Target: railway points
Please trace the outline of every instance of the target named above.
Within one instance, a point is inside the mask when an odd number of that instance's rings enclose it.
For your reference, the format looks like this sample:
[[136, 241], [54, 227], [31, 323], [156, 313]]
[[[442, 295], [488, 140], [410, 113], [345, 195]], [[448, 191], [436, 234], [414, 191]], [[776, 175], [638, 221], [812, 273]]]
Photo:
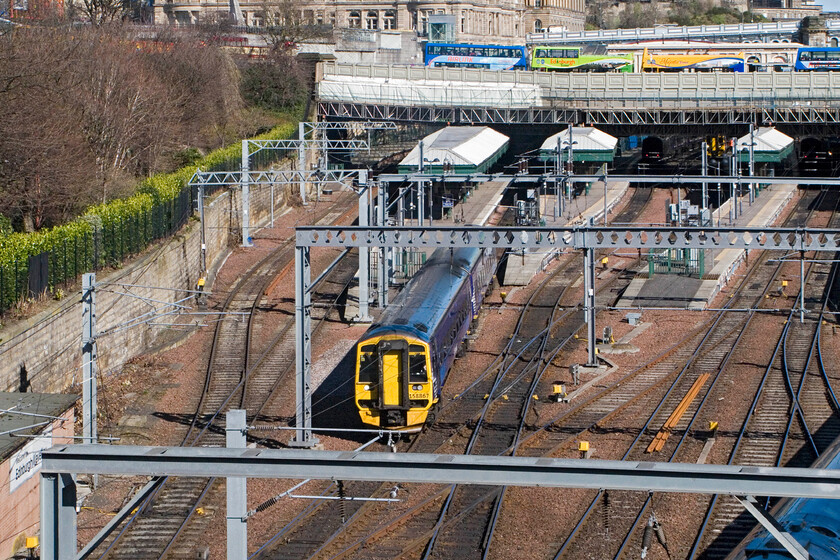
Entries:
[[[580, 327], [583, 323], [574, 322], [584, 317], [584, 310], [587, 317], [595, 317], [594, 292], [598, 291], [606, 284], [613, 281], [610, 274], [599, 280], [588, 274], [593, 268], [599, 266], [601, 255], [594, 251], [601, 248], [608, 250], [614, 250], [618, 247], [627, 247], [647, 250], [652, 248], [659, 250], [668, 245], [670, 239], [676, 239], [670, 242], [678, 246], [696, 249], [702, 244], [706, 244], [705, 250], [715, 251], [714, 265], [710, 262], [710, 269], [706, 276], [715, 276], [714, 280], [710, 279], [711, 283], [706, 288], [710, 295], [702, 296], [704, 301], [710, 300], [719, 286], [713, 287], [714, 281], [720, 282], [731, 273], [732, 267], [737, 266], [737, 260], [745, 254], [745, 250], [751, 247], [764, 248], [784, 249], [797, 251], [804, 248], [811, 250], [817, 250], [824, 249], [832, 252], [836, 251], [837, 231], [832, 229], [827, 230], [820, 226], [802, 229], [784, 229], [774, 224], [773, 219], [784, 206], [787, 198], [794, 196], [796, 186], [780, 184], [783, 179], [767, 179], [767, 183], [773, 183], [772, 187], [761, 192], [755, 203], [750, 206], [745, 199], [741, 205], [744, 210], [744, 214], [733, 220], [734, 224], [728, 224], [729, 209], [733, 205], [732, 201], [724, 202], [716, 212], [721, 215], [722, 225], [727, 226], [717, 230], [716, 223], [702, 232], [695, 229], [677, 226], [670, 229], [665, 228], [643, 227], [635, 228], [627, 223], [620, 220], [621, 225], [616, 224], [606, 227], [593, 227], [593, 223], [599, 224], [605, 203], [609, 207], [624, 202], [631, 192], [634, 200], [638, 191], [650, 190], [644, 188], [632, 189], [629, 184], [631, 176], [612, 177], [607, 178], [591, 171], [587, 176], [566, 175], [564, 179], [570, 183], [589, 181], [594, 183], [589, 194], [585, 194], [574, 199], [571, 204], [565, 205], [559, 215], [553, 214], [556, 205], [552, 197], [552, 184], [561, 176], [551, 173], [535, 174], [530, 176], [526, 174], [516, 175], [503, 175], [487, 173], [473, 175], [469, 176], [470, 186], [468, 190], [470, 196], [452, 200], [450, 213], [444, 212], [443, 216], [439, 218], [435, 216], [433, 221], [421, 229], [420, 224], [415, 225], [413, 218], [406, 217], [405, 223], [397, 227], [380, 213], [376, 220], [377, 226], [367, 226], [360, 228], [303, 227], [298, 233], [304, 235], [310, 235], [314, 237], [303, 237], [299, 236], [295, 239], [299, 257], [301, 248], [324, 244], [319, 248], [324, 255], [329, 254], [329, 258], [322, 256], [322, 261], [328, 262], [338, 255], [343, 257], [349, 254], [356, 254], [352, 251], [338, 251], [351, 246], [384, 247], [386, 252], [388, 247], [408, 247], [407, 243], [412, 245], [412, 250], [430, 250], [434, 247], [447, 246], [457, 246], [461, 244], [468, 244], [478, 239], [478, 232], [496, 240], [496, 245], [521, 251], [527, 265], [521, 265], [517, 260], [513, 273], [522, 273], [529, 278], [521, 280], [524, 287], [511, 300], [505, 311], [515, 310], [519, 307], [526, 307], [551, 309], [551, 316], [547, 320], [549, 325], [557, 323], [561, 327], [547, 328], [548, 335], [540, 334], [536, 325], [537, 319], [525, 319], [526, 327], [522, 332], [522, 336], [514, 336], [511, 343], [511, 355], [503, 360], [504, 364], [512, 364], [518, 361], [531, 360], [528, 348], [529, 344], [538, 345], [534, 340], [545, 340], [544, 345], [547, 350], [532, 361], [541, 365], [532, 371], [527, 368], [520, 370], [506, 369], [508, 365], [500, 366], [506, 373], [500, 376], [499, 386], [493, 386], [480, 394], [472, 394], [468, 392], [466, 397], [453, 399], [451, 408], [460, 408], [466, 411], [474, 411], [484, 409], [491, 411], [487, 421], [490, 425], [503, 427], [498, 431], [506, 431], [512, 434], [511, 441], [503, 445], [500, 440], [492, 440], [487, 434], [490, 430], [485, 430], [482, 434], [476, 427], [474, 435], [471, 431], [475, 420], [468, 418], [463, 421], [453, 422], [458, 431], [468, 435], [470, 439], [469, 448], [472, 448], [474, 439], [476, 449], [483, 450], [491, 449], [493, 454], [497, 452], [517, 454], [538, 454], [543, 450], [537, 444], [532, 447], [520, 445], [520, 441], [527, 439], [530, 432], [536, 433], [540, 431], [555, 432], [558, 436], [564, 432], [570, 433], [575, 430], [575, 426], [570, 427], [559, 424], [554, 428], [540, 428], [535, 424], [544, 422], [549, 416], [554, 417], [558, 411], [571, 411], [579, 406], [585, 407], [590, 396], [600, 392], [602, 388], [613, 382], [615, 378], [626, 373], [626, 364], [615, 368], [596, 379], [584, 379], [583, 385], [571, 391], [571, 399], [554, 399], [550, 401], [544, 397], [549, 394], [545, 387], [557, 381], [553, 379], [543, 378], [533, 371], [552, 371], [556, 372], [561, 361], [557, 357], [561, 351], [567, 355], [575, 352], [579, 355], [584, 345], [589, 352], [590, 341], [594, 350], [597, 339], [594, 320], [589, 321], [585, 336], [581, 336], [579, 341], [564, 347], [573, 332], [580, 332]], [[341, 419], [347, 411], [347, 393], [342, 393], [334, 390], [340, 385], [339, 378], [344, 367], [346, 372], [346, 341], [358, 336], [364, 327], [345, 323], [345, 317], [338, 319], [334, 312], [328, 309], [332, 304], [323, 298], [319, 298], [316, 291], [312, 291], [311, 295], [313, 300], [311, 305], [297, 303], [299, 309], [304, 308], [309, 312], [325, 318], [332, 317], [333, 329], [328, 332], [326, 341], [322, 343], [314, 343], [314, 338], [310, 339], [310, 344], [321, 344], [317, 351], [313, 351], [311, 356], [307, 356], [307, 350], [293, 352], [289, 335], [281, 337], [284, 345], [281, 352], [285, 355], [285, 361], [279, 360], [287, 367], [289, 357], [294, 353], [305, 358], [302, 365], [312, 367], [319, 366], [320, 370], [317, 377], [313, 375], [308, 381], [308, 390], [313, 392], [313, 407], [310, 411], [310, 419], [317, 418], [315, 422], [307, 423], [306, 418], [301, 422], [297, 420], [297, 429], [310, 432], [311, 439], [303, 438], [302, 444], [306, 446], [313, 441], [319, 427], [329, 426], [329, 430], [341, 430]], [[442, 498], [448, 501], [451, 500], [451, 511], [432, 521], [432, 526], [436, 525], [441, 528], [440, 536], [428, 537], [428, 531], [421, 526], [429, 520], [422, 522], [413, 521], [410, 523], [419, 523], [415, 540], [429, 537], [430, 547], [438, 550], [437, 554], [449, 557], [453, 555], [451, 551], [457, 549], [457, 538], [459, 523], [464, 519], [477, 519], [476, 525], [480, 525], [480, 518], [489, 512], [494, 525], [498, 517], [504, 515], [505, 508], [514, 507], [507, 499], [504, 491], [482, 489], [477, 492], [448, 492], [449, 498]], [[543, 224], [539, 222], [535, 227], [524, 226], [510, 229], [499, 228], [495, 219], [501, 215], [500, 205], [508, 190], [508, 196], [513, 190], [517, 190], [519, 196], [530, 188], [536, 189], [543, 188], [543, 193], [539, 200], [539, 210], [538, 215], [544, 220], [545, 230], [539, 227]], [[370, 512], [379, 512], [378, 519], [386, 519], [389, 511], [375, 508], [383, 508], [388, 506], [374, 504], [368, 509], [363, 509], [342, 511], [341, 520], [334, 524], [332, 519], [326, 524], [328, 531], [333, 531], [334, 535], [320, 533], [317, 537], [313, 537], [311, 541], [319, 543], [315, 548], [310, 548], [310, 552], [295, 557], [307, 557], [327, 554], [319, 551], [326, 550], [331, 546], [338, 546], [332, 539], [345, 539], [345, 543], [349, 543], [353, 539], [364, 539], [364, 531], [360, 529], [354, 529], [359, 533], [354, 533], [349, 530], [343, 537], [336, 536], [343, 532], [345, 527], [345, 516], [348, 521], [347, 526], [358, 522], [365, 528], [364, 522], [359, 522], [356, 513], [361, 517], [374, 514]], [[355, 500], [346, 497], [357, 497], [360, 502], [366, 494], [372, 496], [381, 491], [381, 487], [376, 485], [360, 486], [352, 486], [344, 483], [338, 484], [336, 489], [330, 483], [326, 483], [315, 491], [307, 491], [305, 496], [316, 496], [322, 489], [328, 497], [323, 499], [349, 503]], [[257, 416], [263, 416], [282, 423], [295, 424], [290, 418], [302, 409], [306, 411], [307, 405], [298, 398], [291, 396], [289, 391], [291, 384], [287, 382], [285, 388], [285, 401], [282, 407], [267, 407], [257, 406]], [[689, 402], [684, 405], [688, 410], [685, 415], [675, 419], [673, 428], [674, 432], [672, 436], [665, 445], [665, 450], [680, 436], [701, 440], [703, 436], [696, 428], [686, 428], [684, 422], [694, 412], [701, 409], [705, 400], [706, 384], [702, 388], [698, 388], [699, 393], [694, 401]], [[537, 273], [549, 255], [558, 249], [566, 252], [561, 263], [557, 264], [552, 263], [553, 268], [540, 277], [540, 286], [545, 280], [545, 289], [542, 296], [527, 304], [521, 304], [524, 294], [535, 287], [527, 281]], [[399, 177], [383, 174], [378, 178], [388, 180], [394, 183], [404, 180], [409, 181], [420, 180], [435, 184], [435, 188], [440, 189], [458, 181], [464, 181], [463, 177], [454, 177], [441, 168], [441, 173], [429, 173], [423, 174], [406, 173]], [[249, 374], [242, 374], [248, 379], [248, 383], [241, 390], [242, 395], [247, 401], [258, 402], [262, 400], [275, 389], [259, 374], [253, 375]], [[609, 412], [594, 420], [592, 425], [599, 426], [609, 426], [608, 430], [615, 430], [615, 434], [629, 432], [632, 428], [629, 419], [626, 424], [616, 423], [611, 424], [609, 416], [613, 412]], [[619, 338], [619, 342], [629, 343], [634, 333], [636, 337], [651, 337], [651, 332], [662, 333], [661, 325], [652, 325], [648, 323], [636, 331], [625, 331], [626, 336]], [[677, 188], [688, 188], [699, 189], [700, 178], [694, 176], [684, 178], [670, 177], [659, 177], [660, 182], [673, 182]], [[222, 404], [215, 412], [209, 409], [202, 413], [200, 422], [212, 433], [215, 416], [227, 405]], [[293, 541], [299, 543], [306, 540], [306, 534], [301, 531], [300, 535], [289, 533], [281, 534], [275, 542], [280, 543], [284, 542], [289, 543]], [[625, 393], [626, 398], [630, 400], [641, 397], [633, 393], [636, 389], [632, 381], [619, 382], [622, 388], [619, 392]], [[262, 553], [257, 557], [264, 558], [270, 558], [293, 557], [292, 546], [286, 553], [275, 550]], [[285, 289], [284, 293], [288, 294], [290, 286], [289, 277], [285, 275], [286, 281], [284, 286], [280, 286], [284, 282], [274, 279], [268, 291]], [[601, 439], [599, 443], [597, 434], [592, 439], [593, 444], [591, 449], [596, 455], [606, 451], [606, 446]], [[286, 315], [284, 325], [285, 332], [291, 333], [289, 322], [291, 307], [291, 297], [283, 304]], [[491, 533], [483, 534], [478, 540], [484, 540], [486, 548], [496, 550], [497, 544]], [[189, 540], [184, 540], [189, 522], [178, 529], [182, 534], [180, 543], [188, 543], [187, 546], [194, 546], [195, 538], [193, 534], [188, 535]], [[664, 288], [656, 286], [648, 279], [648, 286], [638, 292], [644, 296], [644, 290], [651, 290], [661, 292], [666, 290], [676, 293], [676, 289], [670, 287]], [[232, 396], [239, 390], [232, 385], [228, 386], [222, 385], [214, 390], [214, 400], [217, 393], [228, 392]], [[706, 457], [712, 456], [721, 447], [721, 443], [727, 436], [723, 430], [716, 446], [711, 446], [706, 453]], [[475, 500], [481, 513], [475, 517], [466, 509], [470, 500]], [[276, 445], [287, 445], [281, 438], [268, 439], [260, 437], [261, 444]], [[809, 308], [813, 305], [813, 309], [809, 310], [808, 319], [811, 323], [814, 316], [812, 312], [817, 306], [817, 296], [809, 296]], [[508, 412], [514, 409], [521, 411], [522, 418], [512, 420], [505, 415], [505, 408]], [[350, 262], [342, 273], [342, 277], [352, 277], [353, 268], [359, 265]], [[250, 371], [247, 359], [244, 366], [234, 366], [229, 373], [231, 378], [235, 377], [233, 370]], [[312, 264], [312, 255], [306, 253], [307, 265], [312, 265], [312, 272], [316, 275], [321, 266]], [[561, 305], [559, 298], [552, 299], [551, 292], [561, 292], [565, 294], [566, 303]], [[581, 268], [578, 261], [581, 248], [586, 252], [585, 266]], [[599, 310], [605, 307], [601, 302], [610, 298], [609, 294], [599, 294]], [[669, 521], [657, 508], [657, 518], [663, 520], [663, 525], [668, 525]], [[555, 440], [556, 447], [552, 451], [544, 453], [549, 456], [553, 452], [559, 452], [563, 445]], [[302, 172], [297, 171], [295, 176], [289, 181], [299, 184]], [[458, 444], [464, 438], [460, 432], [451, 438]], [[434, 430], [444, 431], [450, 428], [444, 423], [439, 426], [435, 426]], [[296, 279], [300, 281], [304, 272], [303, 267], [295, 273]], [[761, 180], [756, 178], [741, 178], [745, 184]], [[494, 306], [499, 300], [498, 289], [491, 300]], [[219, 433], [211, 434], [208, 441], [213, 442], [217, 441]], [[795, 280], [789, 289], [791, 295], [796, 294]], [[397, 488], [392, 484], [386, 491], [397, 494]], [[588, 273], [585, 282], [580, 282], [581, 271]], [[734, 182], [738, 178], [721, 176], [721, 181], [728, 180]], [[515, 283], [514, 274], [506, 280], [508, 284]], [[188, 514], [188, 522], [190, 516], [197, 516], [193, 507]], [[659, 390], [652, 381], [650, 390], [654, 392]], [[577, 301], [572, 304], [567, 303], [572, 297], [577, 297]], [[399, 451], [406, 451], [401, 441], [398, 446]], [[346, 493], [349, 488], [352, 493], [342, 499], [342, 493]], [[485, 227], [479, 228], [468, 228], [467, 225], [480, 225]], [[810, 420], [816, 416], [809, 416], [809, 423], [826, 420]], [[757, 245], [753, 242], [760, 237], [764, 240]], [[261, 449], [253, 452], [256, 456], [264, 453]], [[254, 183], [254, 189], [261, 188], [259, 181]], [[344, 315], [348, 315], [349, 306], [344, 306]], [[493, 325], [493, 318], [489, 318], [485, 324]], [[309, 292], [304, 281], [302, 292]], [[695, 360], [694, 357], [684, 358], [683, 362]], [[617, 270], [624, 267], [626, 263], [616, 265]], [[319, 180], [316, 171], [313, 175], [317, 184]], [[576, 305], [581, 299], [586, 303], [582, 306]], [[662, 379], [667, 379], [668, 373], [661, 373]], [[632, 537], [632, 530], [627, 535], [628, 542]], [[222, 368], [220, 363], [216, 369], [220, 371], [228, 368]], [[312, 201], [317, 205], [328, 201]], [[639, 307], [639, 304], [629, 304], [628, 307]], [[212, 496], [212, 489], [207, 491], [207, 496]], [[341, 285], [334, 290], [341, 293]], [[425, 445], [431, 445], [431, 440], [427, 439]], [[588, 292], [593, 292], [593, 298], [588, 297]], [[366, 555], [361, 554], [353, 557], [362, 558]], [[610, 269], [614, 262], [610, 256]], [[585, 434], [588, 442], [591, 433]], [[168, 547], [178, 547], [169, 542]], [[613, 405], [613, 409], [620, 408], [620, 405]], [[298, 333], [301, 333], [301, 325], [298, 325]], [[605, 333], [603, 339], [611, 339]], [[712, 464], [720, 458], [708, 461]], [[349, 186], [346, 181], [335, 185], [343, 184]], [[563, 271], [555, 276], [554, 271]], [[604, 191], [608, 192], [606, 197], [602, 196]], [[585, 284], [585, 289], [581, 290], [581, 284]], [[615, 416], [620, 416], [622, 412], [617, 412]], [[507, 203], [503, 206], [516, 206]], [[600, 405], [605, 409], [610, 407], [604, 405]], [[650, 177], [641, 179], [655, 180]], [[660, 278], [654, 276], [654, 282]], [[602, 182], [598, 182], [601, 178], [606, 179]], [[514, 260], [519, 257], [508, 257]], [[248, 415], [254, 414], [252, 409]], [[203, 529], [207, 529], [207, 525], [203, 525]], [[319, 239], [314, 243], [315, 236]], [[674, 393], [680, 393], [678, 388]], [[834, 258], [829, 254], [828, 259]], [[343, 297], [338, 293], [337, 298]], [[307, 332], [303, 336], [310, 336]], [[272, 378], [269, 374], [265, 378]], [[421, 436], [428, 437], [428, 433]], [[824, 444], [819, 443], [821, 449]], [[559, 534], [556, 538], [563, 538]], [[346, 331], [339, 335], [341, 330]], [[552, 355], [551, 351], [558, 352]], [[339, 405], [344, 402], [343, 408]], [[379, 255], [385, 254], [383, 250]], [[599, 314], [598, 321], [602, 319]], [[547, 311], [542, 314], [547, 316]], [[729, 248], [730, 242], [733, 248]], [[712, 313], [706, 310], [706, 314]], [[599, 361], [596, 357], [593, 361]], [[585, 433], [585, 429], [579, 433]], [[650, 435], [645, 433], [643, 437]], [[448, 494], [444, 491], [443, 496]], [[300, 548], [294, 549], [299, 552]], [[398, 187], [391, 190], [396, 191]], [[671, 359], [666, 357], [665, 361]], [[682, 283], [687, 279], [683, 278]], [[581, 298], [581, 294], [586, 296]], [[622, 303], [617, 304], [621, 307]]]

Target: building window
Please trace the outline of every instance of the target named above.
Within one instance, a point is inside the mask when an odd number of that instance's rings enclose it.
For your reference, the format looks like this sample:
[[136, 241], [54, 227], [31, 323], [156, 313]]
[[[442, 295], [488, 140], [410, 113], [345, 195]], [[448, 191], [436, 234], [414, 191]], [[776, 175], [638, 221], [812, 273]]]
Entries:
[[538, 32], [542, 31], [542, 23], [540, 19], [536, 19], [534, 23], [534, 32]]
[[323, 11], [318, 10], [316, 14], [315, 23], [316, 25], [320, 26], [324, 25], [324, 15]]
[[420, 11], [420, 17], [419, 28], [418, 33], [423, 36], [426, 35], [428, 28], [428, 11]]
[[393, 10], [387, 10], [384, 14], [383, 25], [383, 29], [388, 30], [393, 30], [397, 28], [396, 23], [396, 12]]
[[329, 24], [332, 28], [336, 26], [336, 16], [335, 12], [330, 12], [329, 15]]
[[351, 11], [349, 15], [349, 28], [361, 28], [361, 16], [359, 11]]
[[366, 29], [370, 30], [374, 30], [378, 29], [378, 11], [368, 11], [366, 15]]
[[466, 16], [464, 12], [462, 12], [460, 16], [460, 32], [465, 34], [466, 30]]
[[314, 20], [314, 14], [313, 10], [304, 10], [303, 17], [303, 21], [308, 24], [312, 24]]

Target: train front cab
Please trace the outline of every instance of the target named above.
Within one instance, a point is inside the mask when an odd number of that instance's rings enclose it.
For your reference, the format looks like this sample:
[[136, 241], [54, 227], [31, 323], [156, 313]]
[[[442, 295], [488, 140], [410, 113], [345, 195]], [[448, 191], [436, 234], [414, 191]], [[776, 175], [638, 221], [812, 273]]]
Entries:
[[434, 384], [430, 373], [429, 345], [421, 340], [397, 336], [381, 336], [358, 342], [357, 349], [355, 387], [355, 400], [363, 423], [383, 428], [397, 428], [423, 425], [434, 402], [433, 388]]

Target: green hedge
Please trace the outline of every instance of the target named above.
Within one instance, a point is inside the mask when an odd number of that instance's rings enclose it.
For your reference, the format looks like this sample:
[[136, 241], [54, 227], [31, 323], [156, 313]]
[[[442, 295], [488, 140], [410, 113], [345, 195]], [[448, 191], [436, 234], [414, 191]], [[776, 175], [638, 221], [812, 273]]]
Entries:
[[[188, 166], [171, 173], [155, 175], [142, 181], [133, 196], [90, 207], [84, 215], [67, 224], [31, 233], [15, 233], [0, 236], [0, 314], [28, 295], [29, 258], [45, 252], [49, 252], [49, 284], [50, 288], [106, 265], [118, 265], [125, 257], [142, 251], [150, 242], [170, 234], [180, 228], [192, 212], [194, 200], [187, 183], [195, 171], [195, 166]], [[204, 170], [238, 169], [241, 158], [241, 142], [211, 152], [195, 164]], [[297, 130], [296, 123], [286, 123], [254, 139], [289, 139]]]

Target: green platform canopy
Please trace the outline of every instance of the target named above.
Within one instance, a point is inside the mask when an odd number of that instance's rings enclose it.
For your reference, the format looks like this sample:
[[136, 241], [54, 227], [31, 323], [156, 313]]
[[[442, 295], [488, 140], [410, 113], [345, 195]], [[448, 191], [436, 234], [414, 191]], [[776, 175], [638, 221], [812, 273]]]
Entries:
[[[789, 156], [792, 152], [794, 147], [794, 139], [788, 136], [771, 127], [763, 127], [755, 130], [753, 134], [755, 144], [754, 149], [754, 161], [760, 163], [779, 163]], [[749, 134], [738, 138], [736, 148], [739, 155], [739, 161], [744, 162], [749, 162], [749, 147], [751, 142]]]
[[[574, 162], [612, 162], [614, 158], [618, 139], [594, 127], [572, 127], [572, 154]], [[569, 128], [551, 136], [544, 141], [540, 149], [540, 159], [544, 161], [551, 161], [555, 158], [559, 139], [561, 149], [561, 159], [568, 162]]]
[[[509, 137], [488, 127], [479, 127], [465, 126], [463, 127], [446, 127], [422, 139], [423, 147], [424, 171], [430, 173], [443, 173], [445, 164], [449, 172], [456, 174], [484, 173], [508, 150]], [[420, 162], [420, 147], [418, 143], [399, 164], [398, 173], [410, 173], [418, 171]]]

